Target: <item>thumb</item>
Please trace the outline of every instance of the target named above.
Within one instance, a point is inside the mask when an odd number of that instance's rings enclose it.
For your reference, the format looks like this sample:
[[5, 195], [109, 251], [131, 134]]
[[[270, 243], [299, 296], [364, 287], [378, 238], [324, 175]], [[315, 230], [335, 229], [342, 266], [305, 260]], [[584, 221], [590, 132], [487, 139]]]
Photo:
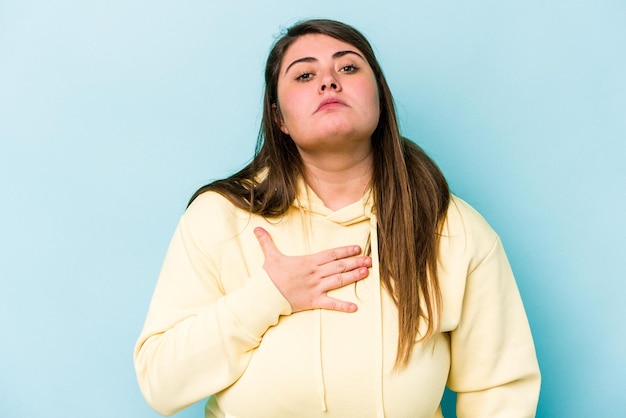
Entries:
[[280, 251], [276, 247], [272, 238], [266, 230], [261, 227], [257, 227], [254, 229], [254, 233], [257, 239], [266, 258], [277, 255], [281, 255]]

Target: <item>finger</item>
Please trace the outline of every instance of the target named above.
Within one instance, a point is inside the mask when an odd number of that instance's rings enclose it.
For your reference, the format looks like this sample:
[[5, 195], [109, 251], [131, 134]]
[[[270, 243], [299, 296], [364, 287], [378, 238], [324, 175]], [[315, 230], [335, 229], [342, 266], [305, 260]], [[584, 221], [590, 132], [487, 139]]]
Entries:
[[323, 265], [318, 268], [318, 272], [322, 278], [340, 273], [348, 272], [356, 269], [360, 267], [372, 267], [372, 262], [371, 257], [367, 256], [359, 256], [357, 257], [353, 257], [336, 260]]
[[315, 254], [315, 260], [319, 266], [333, 261], [355, 256], [361, 253], [361, 247], [353, 245], [349, 246], [339, 247], [328, 250], [323, 251], [319, 253]]
[[254, 233], [257, 239], [266, 258], [277, 255], [282, 255], [275, 245], [275, 244], [271, 236], [263, 227], [257, 227], [254, 229]]
[[363, 279], [369, 275], [369, 269], [365, 267], [360, 267], [356, 269], [348, 272], [335, 274], [327, 277], [323, 279], [323, 283], [321, 285], [324, 291], [328, 291], [332, 290], [351, 284], [355, 282]]
[[324, 295], [319, 298], [318, 303], [318, 308], [337, 311], [349, 313], [355, 312], [358, 310], [358, 306], [353, 303], [332, 298]]

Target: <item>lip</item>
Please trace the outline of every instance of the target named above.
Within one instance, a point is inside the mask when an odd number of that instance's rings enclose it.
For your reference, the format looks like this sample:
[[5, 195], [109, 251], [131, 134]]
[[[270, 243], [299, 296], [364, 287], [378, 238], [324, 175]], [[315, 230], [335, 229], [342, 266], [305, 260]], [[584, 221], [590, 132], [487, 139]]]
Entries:
[[316, 110], [316, 112], [333, 108], [347, 106], [344, 102], [337, 98], [332, 97], [334, 98], [328, 98], [324, 100], [321, 102]]

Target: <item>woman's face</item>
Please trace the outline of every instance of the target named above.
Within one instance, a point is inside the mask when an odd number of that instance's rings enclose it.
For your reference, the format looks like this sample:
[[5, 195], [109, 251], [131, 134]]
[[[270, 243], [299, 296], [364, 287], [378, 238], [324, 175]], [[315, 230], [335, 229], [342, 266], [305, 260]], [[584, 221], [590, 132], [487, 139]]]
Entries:
[[282, 60], [277, 87], [277, 99], [278, 120], [282, 131], [293, 139], [300, 152], [310, 154], [342, 151], [352, 151], [356, 147], [371, 147], [371, 136], [377, 126], [380, 114], [379, 96], [376, 80], [372, 70], [361, 51], [349, 44], [328, 36], [319, 34], [308, 34], [300, 37], [288, 48]]

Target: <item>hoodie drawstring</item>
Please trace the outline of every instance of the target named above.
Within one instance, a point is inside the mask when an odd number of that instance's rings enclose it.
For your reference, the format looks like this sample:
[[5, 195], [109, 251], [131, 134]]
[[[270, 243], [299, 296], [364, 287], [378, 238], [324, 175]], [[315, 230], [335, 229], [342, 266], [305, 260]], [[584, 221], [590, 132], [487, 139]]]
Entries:
[[317, 388], [320, 399], [321, 405], [321, 410], [326, 413], [327, 407], [325, 396], [325, 388], [323, 372], [322, 355], [322, 343], [321, 339], [322, 331], [322, 316], [321, 309], [317, 309], [317, 319], [316, 323], [318, 328], [316, 334], [317, 355], [315, 359], [317, 364], [315, 365], [316, 369], [316, 380]]
[[375, 342], [376, 352], [374, 362], [376, 381], [376, 386], [375, 390], [376, 396], [375, 402], [376, 408], [376, 418], [384, 418], [383, 387], [383, 341], [382, 318], [382, 293], [380, 277], [377, 225], [376, 215], [371, 213], [371, 209], [368, 205], [368, 211], [370, 226], [372, 267], [370, 273], [373, 277], [376, 288], [376, 294], [374, 298], [375, 308], [377, 313], [375, 316], [375, 333], [379, 340]]
[[[316, 309], [316, 315], [314, 335], [314, 346], [312, 352], [317, 353], [314, 357], [315, 383], [320, 401], [321, 409], [322, 413], [327, 411], [327, 407], [325, 393], [325, 388], [323, 372], [322, 355], [322, 314], [321, 309]], [[306, 210], [302, 205], [298, 205], [301, 217], [302, 224], [304, 228], [306, 251], [307, 255], [312, 253], [311, 242], [312, 232], [311, 217], [306, 215]]]

